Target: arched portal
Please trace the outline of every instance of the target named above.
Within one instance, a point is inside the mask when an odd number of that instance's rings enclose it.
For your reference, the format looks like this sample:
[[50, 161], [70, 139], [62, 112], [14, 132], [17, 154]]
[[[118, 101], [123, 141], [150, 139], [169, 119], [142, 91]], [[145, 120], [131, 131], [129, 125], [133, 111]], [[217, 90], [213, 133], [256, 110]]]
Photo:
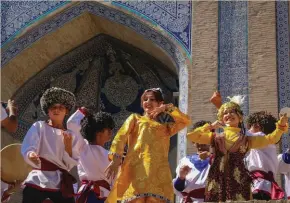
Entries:
[[[178, 104], [182, 111], [187, 112], [188, 100], [188, 84], [190, 67], [191, 65], [182, 47], [175, 41], [168, 36], [164, 31], [141, 18], [127, 11], [107, 5], [106, 3], [92, 2], [82, 2], [78, 3], [73, 3], [62, 12], [51, 15], [39, 22], [16, 39], [4, 48], [2, 52], [2, 61], [4, 65], [1, 70], [2, 74], [2, 90], [2, 99], [9, 99], [13, 94], [15, 98], [24, 93], [22, 86], [29, 84], [29, 80], [38, 72], [38, 76], [45, 73], [46, 69], [59, 57], [69, 52], [95, 36], [103, 33], [130, 44], [144, 51], [154, 57], [167, 66], [178, 77], [179, 85], [179, 97]], [[184, 130], [178, 135], [177, 156], [179, 158], [185, 156], [186, 152], [186, 143], [185, 134], [186, 130]], [[70, 64], [64, 64], [56, 71], [64, 71]], [[94, 63], [101, 63], [93, 60]], [[44, 76], [44, 81], [48, 78]], [[33, 102], [37, 103], [37, 99]]]

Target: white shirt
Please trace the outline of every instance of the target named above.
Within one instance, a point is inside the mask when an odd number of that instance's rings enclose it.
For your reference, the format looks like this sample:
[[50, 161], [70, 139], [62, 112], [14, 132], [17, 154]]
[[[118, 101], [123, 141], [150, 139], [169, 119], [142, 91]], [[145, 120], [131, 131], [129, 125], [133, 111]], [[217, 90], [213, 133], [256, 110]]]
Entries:
[[[26, 162], [35, 168], [40, 168], [40, 165], [36, 165], [28, 159], [29, 153], [34, 152], [43, 158], [58, 166], [63, 169], [68, 171], [72, 169], [78, 163], [78, 159], [80, 155], [80, 151], [82, 146], [77, 137], [71, 131], [67, 131], [73, 136], [72, 158], [65, 150], [65, 147], [63, 141], [63, 136], [62, 134], [63, 130], [51, 127], [44, 121], [38, 121], [31, 126], [25, 137], [23, 141], [22, 146], [21, 152]], [[61, 176], [62, 172], [58, 170], [56, 171], [50, 171], [32, 170], [25, 181], [25, 183], [36, 185], [42, 188], [47, 189], [59, 189], [60, 187]]]
[[[82, 180], [94, 181], [101, 180], [105, 180], [111, 185], [113, 184], [113, 180], [109, 179], [107, 179], [104, 172], [107, 167], [110, 163], [110, 162], [108, 158], [108, 150], [107, 150], [101, 146], [97, 145], [90, 145], [87, 140], [84, 139], [85, 144], [81, 153], [80, 156], [78, 167], [78, 172], [79, 178], [82, 182]], [[81, 111], [77, 110], [68, 120], [67, 125], [69, 129], [73, 131], [81, 137], [80, 131], [81, 127], [80, 123], [84, 116]], [[110, 191], [102, 187], [100, 187], [101, 192], [100, 196], [102, 197], [106, 197], [108, 196]], [[81, 186], [79, 190], [80, 192], [83, 188]]]
[[8, 117], [7, 113], [5, 108], [1, 105], [1, 121], [2, 121]]
[[285, 180], [285, 191], [288, 198], [290, 198], [290, 164], [285, 163], [282, 158], [282, 154], [279, 154], [278, 157], [279, 164], [278, 168], [278, 172], [282, 174], [284, 174]]
[[[208, 175], [210, 167], [210, 164], [209, 164], [201, 171], [198, 170], [190, 160], [186, 157], [185, 157], [181, 159], [178, 166], [177, 165], [176, 173], [179, 174], [180, 167], [184, 166], [182, 165], [186, 165], [192, 168], [192, 169], [186, 177], [185, 185], [185, 189], [182, 191], [188, 193], [193, 190], [198, 189], [205, 188], [206, 186], [206, 182]], [[202, 202], [205, 200], [203, 199], [199, 199], [191, 198], [193, 202], [197, 203]], [[183, 195], [178, 191], [174, 188], [174, 193], [181, 198], [183, 198]], [[173, 178], [173, 183], [174, 185], [174, 181], [178, 178], [178, 176], [174, 179]], [[183, 200], [179, 201], [182, 202], [182, 201]]]
[[[247, 169], [251, 172], [257, 170], [263, 171], [267, 173], [270, 171], [274, 174], [274, 179], [277, 172], [278, 167], [278, 163], [276, 147], [274, 144], [272, 144], [260, 149], [251, 149], [247, 155], [246, 156], [245, 160]], [[264, 191], [270, 194], [271, 194], [271, 187], [272, 183], [270, 181], [259, 178], [254, 180], [253, 181], [252, 188], [252, 192], [259, 191]], [[262, 132], [254, 133], [247, 132], [247, 136], [264, 136], [266, 135]]]

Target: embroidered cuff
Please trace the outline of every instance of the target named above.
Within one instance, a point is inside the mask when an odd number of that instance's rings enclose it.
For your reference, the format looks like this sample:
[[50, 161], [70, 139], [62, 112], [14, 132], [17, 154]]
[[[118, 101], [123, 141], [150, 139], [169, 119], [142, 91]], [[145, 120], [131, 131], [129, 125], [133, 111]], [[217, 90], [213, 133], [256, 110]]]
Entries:
[[183, 179], [183, 180], [178, 177], [174, 182], [174, 187], [176, 190], [181, 192], [182, 191], [185, 189], [185, 179]]
[[165, 112], [170, 113], [171, 113], [177, 108], [172, 104], [171, 103], [166, 105], [166, 109]]

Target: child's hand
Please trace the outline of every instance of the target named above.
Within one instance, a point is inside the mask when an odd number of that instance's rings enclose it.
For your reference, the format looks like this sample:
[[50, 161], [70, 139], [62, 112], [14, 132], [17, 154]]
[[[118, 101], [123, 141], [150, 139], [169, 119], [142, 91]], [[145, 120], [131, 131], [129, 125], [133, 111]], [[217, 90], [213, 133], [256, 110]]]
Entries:
[[105, 170], [105, 174], [107, 179], [111, 179], [109, 178], [115, 179], [116, 176], [118, 172], [118, 170], [122, 160], [119, 158], [114, 158], [113, 161], [111, 161], [107, 168]]
[[191, 168], [189, 166], [185, 165], [184, 165], [180, 167], [179, 172], [179, 178], [183, 180], [184, 180], [189, 172], [190, 172]]
[[67, 132], [63, 131], [63, 140], [65, 148], [65, 150], [71, 157], [72, 155], [72, 135]]
[[280, 122], [281, 120], [280, 125], [283, 126], [287, 126], [285, 125], [289, 122], [288, 121], [287, 113], [283, 114], [280, 114]]
[[217, 91], [216, 90], [210, 99], [210, 102], [214, 104], [218, 110], [221, 106], [222, 104], [222, 98], [219, 92]]
[[218, 120], [216, 121], [210, 125], [211, 129], [215, 129], [213, 130], [217, 129], [225, 127], [225, 125], [223, 124], [224, 123]]
[[41, 162], [38, 155], [34, 152], [31, 152], [30, 154], [29, 152], [28, 159], [36, 165], [39, 165]]
[[155, 109], [151, 111], [149, 116], [151, 117], [149, 118], [155, 119], [158, 115], [166, 110], [166, 105], [165, 104], [161, 104], [160, 106], [155, 108]]

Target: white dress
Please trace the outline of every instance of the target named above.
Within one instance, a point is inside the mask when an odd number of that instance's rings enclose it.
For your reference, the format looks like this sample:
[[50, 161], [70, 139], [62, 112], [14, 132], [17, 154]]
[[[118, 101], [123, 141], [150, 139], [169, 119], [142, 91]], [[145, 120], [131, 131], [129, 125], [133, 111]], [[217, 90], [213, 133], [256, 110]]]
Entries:
[[[208, 165], [202, 170], [201, 171], [197, 169], [193, 163], [192, 163], [188, 157], [185, 157], [181, 159], [177, 167], [176, 172], [178, 175], [181, 166], [186, 165], [190, 167], [192, 169], [186, 177], [185, 185], [185, 189], [181, 192], [185, 192], [188, 193], [193, 190], [204, 188], [205, 188], [208, 175], [210, 167], [210, 164], [206, 164]], [[174, 187], [174, 193], [181, 198], [183, 198], [183, 196], [180, 191], [177, 191]], [[204, 199], [201, 199], [191, 198], [193, 202], [199, 203], [204, 201]], [[174, 179], [173, 180], [173, 186], [175, 181], [178, 177], [178, 176]], [[182, 201], [183, 200], [179, 201], [182, 202]]]
[[[68, 130], [67, 132], [71, 134], [73, 138], [72, 157], [65, 151], [65, 147], [63, 141], [63, 136], [62, 134], [63, 130], [51, 127], [44, 121], [38, 121], [33, 124], [27, 133], [23, 141], [22, 146], [21, 152], [26, 162], [36, 169], [40, 169], [40, 165], [36, 165], [28, 159], [29, 153], [34, 152], [43, 158], [63, 169], [68, 171], [77, 165], [80, 154], [82, 147], [82, 142], [80, 142], [77, 136], [73, 132]], [[58, 170], [56, 171], [50, 171], [32, 170], [25, 181], [25, 184], [31, 184], [36, 186], [40, 189], [42, 189], [51, 191], [60, 189], [60, 184], [62, 172]]]
[[[272, 144], [273, 145], [268, 145], [267, 147], [260, 149], [251, 149], [247, 155], [246, 156], [245, 160], [247, 169], [251, 172], [254, 171], [258, 170], [263, 171], [267, 173], [271, 170], [274, 176], [274, 179], [277, 172], [278, 166], [278, 162], [277, 155], [276, 146]], [[271, 187], [272, 183], [270, 181], [259, 178], [254, 180], [253, 181], [252, 188], [252, 192], [254, 193], [259, 191], [263, 191], [271, 195]], [[261, 132], [255, 133], [253, 133], [247, 132], [247, 136], [265, 136], [265, 134]]]
[[288, 198], [289, 200], [290, 198], [290, 164], [285, 163], [282, 158], [282, 154], [279, 154], [278, 157], [279, 164], [278, 168], [278, 172], [282, 174], [284, 174], [285, 180], [285, 191]]

